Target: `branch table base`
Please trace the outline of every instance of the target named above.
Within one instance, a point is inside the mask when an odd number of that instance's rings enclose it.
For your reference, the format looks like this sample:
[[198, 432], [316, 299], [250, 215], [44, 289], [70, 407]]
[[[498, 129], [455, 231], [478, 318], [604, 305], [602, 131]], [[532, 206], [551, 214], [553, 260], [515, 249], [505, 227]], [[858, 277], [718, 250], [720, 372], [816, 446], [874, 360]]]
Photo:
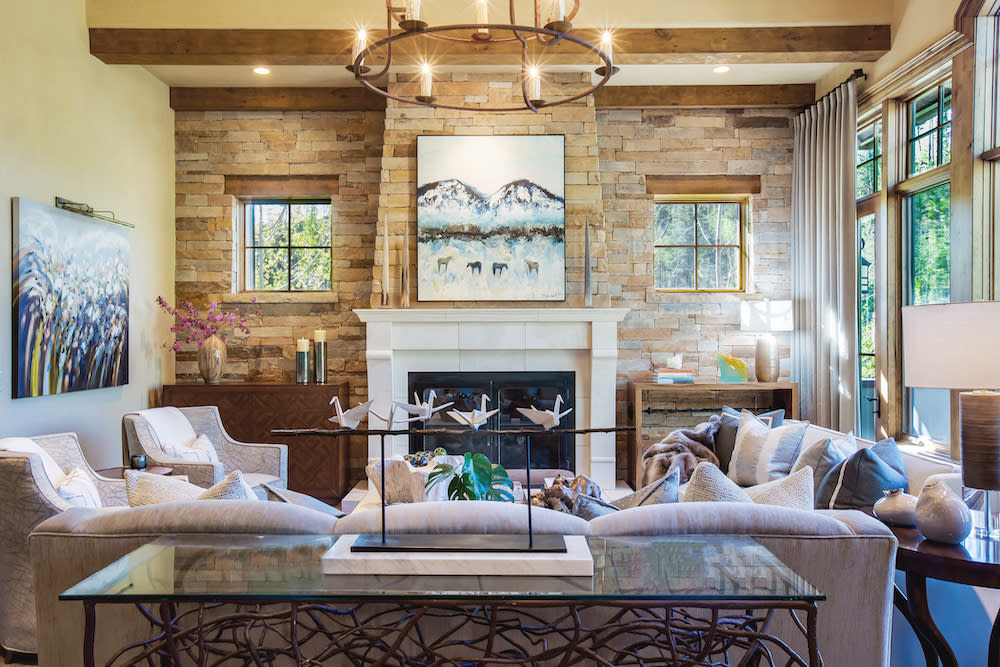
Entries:
[[[412, 667], [486, 665], [714, 666], [719, 665], [821, 666], [816, 642], [817, 603], [826, 598], [759, 543], [741, 536], [587, 537], [595, 567], [593, 577], [433, 575], [324, 575], [320, 559], [337, 538], [321, 536], [180, 535], [163, 537], [137, 549], [62, 594], [60, 600], [82, 600], [86, 619], [84, 665], [161, 667], [165, 665], [323, 665]], [[133, 604], [151, 628], [144, 638], [133, 629], [128, 640], [118, 640], [114, 624], [101, 621], [103, 607]]]

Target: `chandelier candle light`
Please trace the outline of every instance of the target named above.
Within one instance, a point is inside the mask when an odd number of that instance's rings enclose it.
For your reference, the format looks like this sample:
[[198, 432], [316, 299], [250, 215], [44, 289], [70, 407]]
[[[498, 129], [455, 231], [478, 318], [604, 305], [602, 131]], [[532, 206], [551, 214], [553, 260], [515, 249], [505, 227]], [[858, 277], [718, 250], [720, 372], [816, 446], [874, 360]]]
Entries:
[[[515, 0], [509, 0], [509, 11], [506, 23], [490, 23], [488, 0], [473, 0], [476, 23], [431, 26], [421, 18], [421, 0], [406, 0], [401, 7], [394, 7], [391, 0], [386, 0], [387, 28], [386, 37], [369, 45], [365, 29], [359, 30], [352, 45], [352, 62], [347, 68], [359, 83], [378, 95], [404, 103], [454, 110], [496, 112], [527, 110], [535, 112], [540, 108], [569, 103], [590, 95], [606, 84], [612, 75], [619, 71], [613, 64], [613, 46], [611, 32], [605, 30], [598, 46], [572, 33], [572, 21], [580, 8], [580, 0], [573, 0], [573, 7], [567, 15], [565, 0], [551, 0], [547, 7], [547, 21], [542, 24], [542, 0], [534, 0], [534, 21], [530, 24], [519, 24], [515, 17]], [[374, 83], [388, 74], [393, 65], [393, 46], [404, 48], [403, 41], [413, 48], [407, 54], [422, 58], [436, 50], [430, 40], [468, 44], [479, 52], [484, 44], [511, 44], [519, 53], [514, 79], [520, 82], [522, 103], [503, 107], [489, 107], [470, 102], [468, 106], [459, 103], [447, 104], [438, 101], [433, 94], [434, 63], [425, 61], [420, 65], [417, 78], [419, 95], [396, 94]], [[542, 100], [542, 74], [537, 64], [547, 56], [547, 47], [560, 44], [569, 45], [559, 49], [558, 55], [565, 59], [569, 49], [575, 48], [581, 53], [580, 63], [588, 68], [598, 64], [593, 71], [601, 78], [584, 91], [571, 95]], [[510, 52], [498, 47], [491, 55], [502, 55]], [[381, 63], [372, 67], [371, 62]]]

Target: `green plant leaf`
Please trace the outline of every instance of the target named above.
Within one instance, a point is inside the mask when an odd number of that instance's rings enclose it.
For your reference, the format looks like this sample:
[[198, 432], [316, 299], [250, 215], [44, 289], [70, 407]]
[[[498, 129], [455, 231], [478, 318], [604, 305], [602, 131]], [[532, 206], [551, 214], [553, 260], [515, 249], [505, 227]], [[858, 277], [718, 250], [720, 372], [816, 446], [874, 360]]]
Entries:
[[428, 476], [427, 480], [425, 483], [425, 489], [429, 489], [448, 478], [454, 472], [454, 468], [452, 465], [444, 463], [439, 463]]

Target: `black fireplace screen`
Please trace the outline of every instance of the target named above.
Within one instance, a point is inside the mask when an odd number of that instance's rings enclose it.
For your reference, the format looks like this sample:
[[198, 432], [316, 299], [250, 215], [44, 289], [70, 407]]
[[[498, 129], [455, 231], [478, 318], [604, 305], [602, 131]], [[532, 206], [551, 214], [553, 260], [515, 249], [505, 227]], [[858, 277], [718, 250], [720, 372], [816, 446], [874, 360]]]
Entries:
[[[451, 410], [468, 412], [481, 407], [481, 395], [488, 396], [487, 410], [500, 410], [479, 428], [486, 430], [508, 431], [513, 430], [544, 430], [521, 415], [517, 407], [553, 410], [558, 394], [563, 398], [560, 413], [575, 407], [575, 372], [409, 372], [408, 401], [416, 393], [421, 402], [427, 400], [431, 391], [436, 392], [435, 406], [454, 401], [454, 405], [436, 413], [425, 424], [418, 421], [410, 424], [409, 449], [411, 453], [443, 447], [449, 454], [483, 453], [492, 461], [510, 469], [525, 468], [526, 436], [479, 433], [456, 421], [446, 413]], [[575, 470], [575, 440], [572, 434], [531, 436], [531, 468], [556, 468]], [[422, 435], [421, 429], [454, 428], [463, 432], [454, 436]], [[575, 410], [561, 419], [560, 428], [575, 429], [576, 415]]]

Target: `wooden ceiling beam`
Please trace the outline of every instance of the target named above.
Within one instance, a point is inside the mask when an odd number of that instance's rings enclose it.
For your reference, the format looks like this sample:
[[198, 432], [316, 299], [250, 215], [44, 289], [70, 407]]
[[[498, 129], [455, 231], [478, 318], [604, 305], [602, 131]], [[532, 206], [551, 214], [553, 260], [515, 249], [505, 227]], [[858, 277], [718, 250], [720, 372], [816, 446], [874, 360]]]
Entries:
[[654, 109], [677, 108], [738, 108], [797, 107], [811, 105], [816, 100], [814, 84], [778, 84], [774, 85], [725, 85], [709, 86], [703, 85], [681, 86], [606, 86], [595, 92], [595, 106], [599, 109]]
[[258, 87], [254, 88], [236, 87], [171, 87], [170, 92], [170, 106], [176, 111], [385, 111], [386, 99], [360, 86], [341, 88], [313, 87]]
[[[616, 64], [767, 63], [841, 62], [871, 62], [888, 52], [891, 45], [890, 25], [737, 28], [621, 29], [615, 31]], [[348, 65], [354, 36], [354, 30], [273, 29], [168, 29], [90, 28], [91, 53], [107, 64], [171, 65]], [[435, 62], [446, 64], [467, 64], [470, 55], [476, 55], [476, 64], [499, 64], [518, 59], [519, 46], [511, 43], [463, 43], [435, 42]], [[546, 62], [556, 64], [580, 62], [581, 49], [565, 41], [545, 48]], [[415, 40], [403, 40], [393, 45], [405, 59], [417, 55]], [[577, 29], [574, 34], [597, 43], [600, 31], [595, 29]], [[372, 39], [381, 38], [385, 32], [373, 31]]]

